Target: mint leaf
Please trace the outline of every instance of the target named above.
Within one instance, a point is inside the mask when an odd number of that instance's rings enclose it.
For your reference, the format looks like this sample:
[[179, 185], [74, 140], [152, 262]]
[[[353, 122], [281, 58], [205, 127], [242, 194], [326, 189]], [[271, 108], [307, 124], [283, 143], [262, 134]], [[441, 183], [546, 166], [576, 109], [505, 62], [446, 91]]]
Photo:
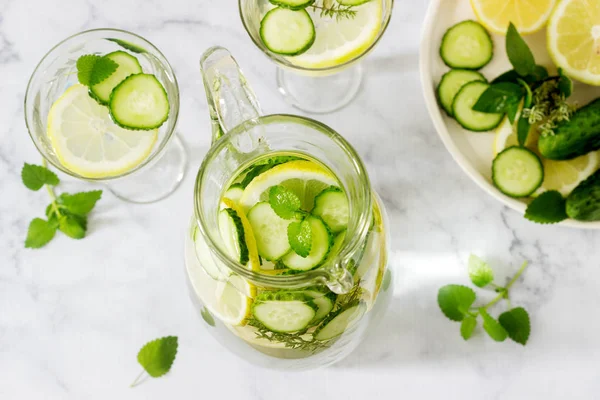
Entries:
[[516, 71], [520, 76], [525, 77], [530, 74], [533, 73], [536, 66], [533, 54], [527, 44], [520, 35], [515, 27], [511, 22], [507, 31], [506, 38], [506, 52], [511, 63]]
[[33, 248], [33, 249], [42, 247], [52, 240], [55, 235], [56, 231], [56, 227], [51, 225], [48, 221], [38, 218], [34, 218], [30, 223], [28, 230], [27, 237], [25, 241], [25, 247], [28, 248]]
[[523, 95], [523, 90], [521, 85], [509, 82], [501, 82], [490, 85], [481, 95], [475, 104], [472, 108], [473, 110], [486, 113], [507, 113], [511, 122], [513, 122], [518, 111], [520, 102]]
[[57, 175], [53, 172], [46, 168], [42, 166], [25, 163], [22, 169], [21, 174], [22, 182], [28, 189], [36, 191], [46, 184], [51, 185], [56, 185], [59, 183], [59, 179]]
[[529, 84], [533, 84], [546, 78], [549, 76], [548, 72], [546, 68], [540, 65], [536, 65], [531, 73], [523, 77], [517, 73], [514, 69], [508, 71], [502, 74], [497, 77], [491, 82], [492, 84], [502, 82], [510, 82], [517, 83], [517, 78], [521, 78]]
[[523, 345], [526, 344], [530, 334], [530, 320], [527, 311], [521, 307], [517, 307], [503, 313], [499, 318], [499, 322], [507, 332], [509, 337], [514, 341]]
[[477, 321], [475, 317], [469, 315], [462, 320], [460, 330], [461, 336], [462, 336], [464, 340], [468, 340], [472, 335], [477, 323]]
[[508, 335], [507, 331], [503, 327], [500, 323], [490, 316], [484, 308], [480, 308], [479, 312], [483, 319], [483, 328], [493, 340], [500, 342], [504, 341]]
[[517, 134], [518, 142], [520, 146], [524, 146], [527, 141], [528, 136], [531, 129], [531, 125], [529, 121], [529, 118], [524, 116], [525, 115], [521, 114], [518, 121], [517, 126]]
[[310, 223], [306, 220], [289, 223], [287, 232], [289, 243], [293, 251], [301, 257], [306, 258], [309, 254], [311, 250], [312, 246], [312, 233]]
[[83, 216], [88, 214], [94, 207], [97, 201], [101, 198], [102, 192], [101, 190], [94, 190], [96, 191], [82, 192], [72, 194], [64, 193], [60, 195], [58, 199], [61, 204], [68, 209], [70, 213], [81, 215]]
[[558, 82], [558, 89], [561, 94], [564, 95], [565, 99], [571, 96], [573, 89], [573, 82], [568, 76], [564, 75], [564, 70], [563, 72], [562, 68], [558, 68], [559, 79]]
[[87, 218], [84, 216], [66, 213], [58, 218], [58, 227], [61, 232], [74, 239], [81, 239], [85, 237], [87, 226]]
[[467, 313], [469, 309], [476, 299], [476, 295], [474, 291], [468, 287], [460, 285], [450, 284], [439, 289], [438, 294], [438, 304], [441, 310], [448, 319], [455, 321], [462, 321]]
[[533, 200], [528, 206], [525, 213], [525, 218], [535, 223], [546, 224], [558, 223], [568, 218], [566, 211], [566, 201], [558, 191], [553, 190], [551, 191], [546, 191]]
[[276, 214], [283, 219], [291, 219], [295, 217], [296, 213], [300, 208], [301, 202], [298, 196], [290, 190], [280, 185], [277, 185], [270, 188], [269, 193], [269, 203]]
[[167, 373], [170, 369], [176, 357], [178, 346], [178, 338], [174, 336], [166, 336], [168, 337], [159, 338], [144, 345], [137, 355], [137, 359], [140, 364], [149, 375], [153, 377], [159, 377]]
[[118, 67], [118, 64], [109, 58], [91, 54], [85, 55], [79, 57], [76, 64], [78, 72], [78, 79], [80, 83], [90, 87], [102, 82], [114, 73]]
[[474, 285], [481, 288], [487, 285], [493, 281], [494, 277], [493, 271], [489, 265], [483, 260], [475, 255], [471, 254], [468, 261], [468, 271], [470, 278]]

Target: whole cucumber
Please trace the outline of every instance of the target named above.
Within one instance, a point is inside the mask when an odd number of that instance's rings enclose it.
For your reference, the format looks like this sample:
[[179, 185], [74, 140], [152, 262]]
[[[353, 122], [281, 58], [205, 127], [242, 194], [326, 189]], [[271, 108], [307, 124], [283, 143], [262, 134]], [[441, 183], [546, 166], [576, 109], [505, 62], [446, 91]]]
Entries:
[[569, 121], [565, 121], [559, 124], [555, 131], [555, 135], [549, 135], [540, 137], [538, 144], [539, 151], [545, 158], [556, 160], [565, 160], [574, 158], [588, 153], [592, 151], [600, 149], [600, 97], [580, 109], [573, 115]]
[[566, 211], [568, 216], [573, 219], [583, 221], [596, 221], [600, 220], [600, 170], [599, 170], [582, 182], [571, 192], [566, 201]]

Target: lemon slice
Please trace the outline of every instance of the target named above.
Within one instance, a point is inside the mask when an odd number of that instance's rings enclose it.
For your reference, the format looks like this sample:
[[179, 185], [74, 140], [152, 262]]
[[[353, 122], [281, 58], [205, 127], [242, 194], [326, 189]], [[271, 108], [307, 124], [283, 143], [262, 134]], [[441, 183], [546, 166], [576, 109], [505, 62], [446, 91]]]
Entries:
[[585, 1], [581, 0], [563, 0], [557, 6], [552, 15], [548, 24], [547, 34], [548, 50], [551, 57], [557, 66], [563, 68], [567, 75], [590, 85], [600, 86], [600, 3], [596, 0]]
[[[600, 161], [599, 151], [595, 151], [571, 160], [561, 161], [549, 160], [540, 155], [537, 144], [539, 136], [537, 129], [533, 128], [529, 134], [526, 146], [540, 156], [544, 169], [544, 179], [542, 185], [533, 195], [536, 196], [547, 190], [556, 190], [565, 196], [569, 194], [580, 182], [584, 180], [596, 171]], [[494, 142], [494, 154], [496, 155], [504, 149], [518, 144], [517, 138], [512, 125], [506, 117], [496, 130], [496, 134]]]
[[540, 30], [546, 23], [554, 7], [556, 0], [471, 0], [471, 5], [479, 21], [490, 31], [500, 34], [505, 35], [510, 22], [514, 24], [520, 34], [529, 34]]
[[295, 65], [306, 68], [324, 68], [339, 65], [351, 60], [365, 52], [377, 38], [382, 27], [383, 0], [372, 0], [362, 5], [353, 7], [357, 14], [352, 18], [337, 19], [333, 17], [320, 16], [321, 10], [306, 8], [313, 20], [315, 25], [316, 36], [315, 41], [308, 51], [298, 56], [288, 57], [289, 61]]
[[253, 206], [260, 201], [268, 201], [268, 191], [272, 186], [281, 185], [289, 189], [299, 196], [302, 202], [302, 209], [309, 210], [313, 207], [314, 199], [321, 191], [330, 186], [340, 186], [337, 180], [330, 172], [311, 161], [301, 160], [297, 160], [278, 165], [272, 168], [253, 179], [249, 185], [245, 188], [243, 193], [239, 200], [239, 205], [241, 209], [247, 212]]
[[108, 108], [99, 104], [89, 96], [87, 86], [76, 84], [69, 88], [52, 106], [49, 112], [47, 132], [57, 157], [62, 164], [73, 172], [84, 177], [93, 178], [101, 178], [120, 175], [136, 167], [148, 157], [152, 150], [158, 135], [157, 130], [145, 131], [137, 131], [127, 130], [118, 126], [111, 120]]

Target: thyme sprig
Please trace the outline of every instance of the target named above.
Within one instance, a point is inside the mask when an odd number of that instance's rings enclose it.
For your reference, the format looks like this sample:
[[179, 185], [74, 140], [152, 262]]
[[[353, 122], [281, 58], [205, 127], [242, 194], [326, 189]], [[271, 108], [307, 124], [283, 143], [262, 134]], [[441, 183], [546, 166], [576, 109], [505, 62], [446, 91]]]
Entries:
[[523, 110], [523, 115], [528, 119], [530, 124], [538, 124], [537, 128], [542, 136], [555, 135], [554, 131], [560, 122], [564, 121], [568, 121], [576, 110], [576, 104], [569, 104], [565, 95], [560, 92], [557, 79], [549, 79], [540, 84], [540, 86], [533, 91], [533, 98], [532, 107]]
[[309, 7], [315, 10], [320, 12], [320, 17], [325, 17], [334, 18], [338, 21], [345, 19], [352, 19], [356, 17], [357, 12], [352, 5], [346, 6], [339, 4], [339, 3], [323, 1], [321, 5], [314, 4]]
[[308, 332], [305, 330], [294, 333], [281, 333], [272, 331], [254, 318], [252, 318], [247, 321], [247, 325], [255, 327], [257, 329], [255, 333], [257, 338], [267, 340], [271, 342], [283, 343], [286, 348], [305, 351], [312, 353], [322, 350], [330, 346], [332, 342], [331, 340], [325, 341], [321, 341], [313, 338], [307, 339], [303, 337]]

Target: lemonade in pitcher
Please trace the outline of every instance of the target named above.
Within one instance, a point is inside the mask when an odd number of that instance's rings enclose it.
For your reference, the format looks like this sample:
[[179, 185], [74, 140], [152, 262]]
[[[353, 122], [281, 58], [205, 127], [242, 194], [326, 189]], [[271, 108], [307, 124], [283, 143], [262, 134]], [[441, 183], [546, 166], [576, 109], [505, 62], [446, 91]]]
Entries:
[[388, 241], [386, 218], [381, 201], [371, 189], [365, 169], [353, 148], [338, 134], [323, 124], [300, 116], [284, 115], [260, 116], [258, 102], [226, 49], [216, 48], [208, 51], [201, 63], [214, 124], [213, 145], [200, 168], [194, 194], [195, 215], [186, 238], [185, 260], [191, 295], [211, 333], [228, 348], [245, 359], [257, 364], [273, 368], [298, 369], [327, 365], [341, 359], [358, 345], [372, 323], [382, 312], [391, 295], [391, 272], [387, 269]]

